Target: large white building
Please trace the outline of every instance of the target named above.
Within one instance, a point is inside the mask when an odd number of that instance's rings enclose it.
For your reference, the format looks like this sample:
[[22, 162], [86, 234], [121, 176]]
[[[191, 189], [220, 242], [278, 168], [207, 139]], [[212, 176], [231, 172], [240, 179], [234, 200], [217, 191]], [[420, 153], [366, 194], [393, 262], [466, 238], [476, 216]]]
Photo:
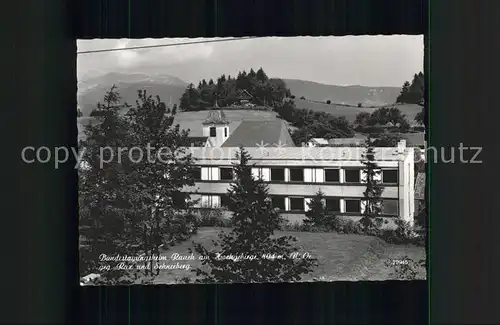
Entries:
[[[198, 207], [219, 207], [224, 205], [227, 191], [233, 179], [232, 166], [237, 162], [236, 155], [241, 145], [251, 155], [254, 175], [261, 178], [269, 184], [269, 193], [275, 206], [291, 221], [302, 221], [307, 210], [309, 201], [320, 190], [325, 194], [327, 206], [338, 214], [355, 219], [360, 218], [364, 211], [363, 193], [366, 188], [363, 171], [364, 167], [363, 163], [366, 147], [295, 147], [284, 121], [279, 119], [259, 121], [240, 121], [234, 131], [230, 127], [232, 123], [219, 107], [208, 112], [208, 117], [199, 126], [203, 133], [195, 137], [199, 147], [191, 147], [191, 151], [198, 167], [195, 186], [186, 188], [192, 198], [199, 201]], [[399, 217], [413, 224], [415, 207], [414, 188], [414, 148], [406, 147], [406, 143], [403, 139], [396, 148], [374, 148], [376, 162], [381, 171], [380, 180], [384, 188], [382, 196], [383, 202], [383, 216], [389, 221]]]

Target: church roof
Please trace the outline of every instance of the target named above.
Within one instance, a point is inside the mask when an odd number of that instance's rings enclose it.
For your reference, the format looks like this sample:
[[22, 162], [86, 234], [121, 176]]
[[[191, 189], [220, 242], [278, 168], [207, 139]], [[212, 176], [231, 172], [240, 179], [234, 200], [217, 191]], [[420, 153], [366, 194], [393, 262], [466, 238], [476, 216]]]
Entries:
[[223, 144], [222, 147], [237, 147], [241, 146], [248, 147], [253, 147], [265, 145], [266, 146], [275, 146], [280, 145], [284, 147], [293, 147], [295, 146], [283, 120], [272, 120], [270, 121], [243, 121]]
[[213, 109], [215, 110], [210, 110], [209, 109], [207, 118], [201, 123], [204, 124], [228, 124], [229, 122], [226, 118], [226, 117], [223, 111], [219, 109]]

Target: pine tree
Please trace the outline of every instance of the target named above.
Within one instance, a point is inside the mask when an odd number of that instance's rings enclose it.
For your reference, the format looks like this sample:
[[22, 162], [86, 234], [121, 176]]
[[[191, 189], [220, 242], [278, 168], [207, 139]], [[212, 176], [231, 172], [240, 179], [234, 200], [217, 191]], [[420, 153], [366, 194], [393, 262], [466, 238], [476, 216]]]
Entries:
[[[146, 270], [134, 268], [132, 270], [100, 269], [99, 256], [102, 254], [128, 256], [144, 254], [149, 257], [159, 254], [158, 248], [166, 234], [179, 233], [179, 227], [173, 228], [175, 218], [185, 220], [178, 216], [190, 208], [187, 194], [180, 191], [184, 185], [192, 185], [191, 158], [183, 149], [187, 142], [187, 133], [179, 131], [177, 126], [172, 126], [173, 115], [159, 99], [155, 100], [144, 92], [140, 92], [136, 107], [130, 109], [125, 117], [117, 112], [121, 108], [119, 95], [114, 87], [105, 96], [105, 105], [99, 104], [96, 117], [101, 123], [89, 126], [85, 130], [87, 137], [81, 144], [85, 149], [83, 157], [86, 166], [80, 170], [79, 194], [80, 212], [80, 232], [89, 244], [81, 248], [82, 273], [102, 273], [101, 279], [107, 284], [121, 284], [134, 283]], [[152, 262], [146, 272], [152, 275]], [[108, 146], [111, 150], [100, 151]]]
[[[193, 84], [192, 83], [187, 86], [187, 87], [180, 100], [180, 109], [183, 111], [195, 111], [199, 109], [200, 101], [200, 97], [199, 90], [195, 88]], [[201, 89], [201, 84], [199, 86]]]
[[[104, 96], [104, 104], [98, 103], [94, 115], [99, 123], [85, 126], [85, 140], [81, 141], [80, 146], [85, 149], [82, 153], [82, 160], [83, 164], [79, 170], [79, 222], [80, 234], [88, 244], [80, 248], [80, 270], [81, 274], [96, 273], [103, 273], [105, 265], [99, 262], [100, 254], [115, 255], [135, 255], [138, 251], [138, 246], [128, 245], [129, 234], [127, 221], [131, 215], [131, 207], [129, 201], [128, 193], [125, 189], [128, 177], [126, 169], [119, 161], [126, 160], [125, 154], [119, 155], [118, 147], [125, 147], [128, 141], [128, 127], [124, 118], [119, 114], [120, 104], [120, 96], [114, 85]], [[118, 270], [109, 270], [106, 274], [110, 283], [117, 281], [124, 275], [124, 271]]]
[[[181, 224], [178, 228], [179, 222], [188, 222], [182, 218], [190, 208], [189, 195], [182, 191], [183, 186], [191, 186], [195, 184], [192, 175], [192, 157], [187, 149], [188, 143], [188, 133], [173, 125], [174, 113], [158, 98], [154, 98], [145, 91], [139, 91], [136, 107], [129, 110], [127, 116], [131, 131], [130, 144], [129, 148], [140, 148], [143, 152], [140, 157], [134, 157], [128, 169], [128, 188], [131, 192], [130, 199], [134, 213], [134, 231], [140, 235], [143, 251], [148, 257], [159, 256], [158, 246], [187, 230], [188, 225]], [[148, 275], [157, 275], [159, 271], [157, 268], [153, 274], [154, 264], [150, 262]]]
[[372, 230], [380, 225], [381, 220], [380, 216], [382, 211], [382, 203], [381, 196], [384, 189], [378, 177], [381, 173], [375, 161], [375, 153], [372, 144], [371, 138], [368, 138], [366, 144], [366, 152], [363, 156], [364, 160], [363, 163], [365, 167], [364, 172], [366, 184], [366, 188], [363, 193], [365, 206], [362, 219], [360, 221], [366, 232]]
[[306, 217], [304, 221], [304, 225], [308, 227], [314, 227], [319, 230], [329, 231], [336, 229], [336, 217], [328, 208], [326, 204], [326, 198], [323, 192], [319, 190], [309, 203], [308, 207], [310, 207], [306, 213]]
[[424, 92], [424, 88], [425, 82], [424, 75], [421, 71], [417, 74], [414, 74], [413, 78], [411, 83], [407, 81], [404, 83], [401, 92], [396, 101], [398, 103], [404, 103], [417, 104], [423, 100]]
[[268, 77], [262, 68], [263, 67], [259, 68], [257, 72], [256, 71], [256, 76], [257, 80], [262, 81], [267, 81], [268, 79]]
[[[297, 259], [291, 254], [296, 251], [290, 243], [297, 240], [293, 236], [273, 237], [274, 232], [279, 229], [282, 219], [278, 213], [272, 206], [268, 193], [268, 186], [260, 179], [253, 179], [251, 171], [252, 167], [249, 163], [251, 157], [242, 147], [236, 157], [240, 163], [234, 166], [235, 181], [227, 192], [229, 198], [228, 209], [233, 212], [232, 221], [232, 231], [220, 233], [218, 241], [214, 241], [216, 251], [209, 250], [199, 244], [195, 244], [195, 251], [206, 258], [201, 262], [209, 270], [201, 269], [194, 270], [199, 278], [196, 282], [207, 283], [211, 282], [220, 283], [244, 283], [283, 282], [300, 280], [302, 274], [310, 273], [317, 262], [315, 259]], [[231, 256], [241, 257], [239, 261], [233, 261], [222, 258]]]

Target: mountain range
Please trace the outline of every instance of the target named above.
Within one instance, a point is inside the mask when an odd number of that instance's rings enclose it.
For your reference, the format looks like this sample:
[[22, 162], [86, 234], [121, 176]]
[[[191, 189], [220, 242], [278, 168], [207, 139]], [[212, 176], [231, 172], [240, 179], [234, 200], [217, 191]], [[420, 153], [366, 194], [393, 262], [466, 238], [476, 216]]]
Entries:
[[293, 79], [283, 79], [293, 95], [300, 99], [302, 97], [308, 100], [323, 102], [330, 100], [332, 103], [352, 106], [356, 106], [360, 103], [367, 107], [382, 106], [395, 103], [397, 98], [401, 91], [401, 87], [372, 87], [356, 85], [346, 86], [330, 85], [309, 81]]
[[154, 96], [159, 96], [166, 103], [178, 104], [179, 100], [187, 85], [185, 81], [173, 76], [162, 74], [155, 75], [135, 73], [131, 74], [119, 73], [110, 73], [100, 76], [78, 81], [78, 105], [84, 116], [88, 116], [96, 107], [98, 101], [102, 102], [105, 93], [115, 84], [123, 102], [130, 104], [134, 104], [137, 99], [137, 94], [138, 90], [145, 90], [150, 94]]
[[[102, 102], [104, 94], [114, 83], [123, 100], [129, 104], [135, 103], [138, 89], [144, 89], [154, 96], [158, 95], [165, 103], [178, 104], [181, 97], [188, 83], [177, 77], [161, 73], [154, 74], [130, 73], [109, 73], [101, 76], [78, 80], [78, 104], [84, 116], [88, 116], [95, 107], [98, 101]], [[298, 108], [308, 108], [315, 109], [320, 104], [330, 100], [332, 104], [339, 104], [347, 107], [352, 106], [357, 107], [360, 102], [363, 107], [374, 107], [387, 105], [395, 103], [396, 99], [400, 92], [400, 88], [396, 87], [339, 86], [335, 85], [328, 85], [310, 81], [291, 79], [283, 79], [294, 97]], [[321, 105], [321, 111], [329, 111], [329, 106]], [[336, 108], [332, 105], [331, 113], [336, 115]]]

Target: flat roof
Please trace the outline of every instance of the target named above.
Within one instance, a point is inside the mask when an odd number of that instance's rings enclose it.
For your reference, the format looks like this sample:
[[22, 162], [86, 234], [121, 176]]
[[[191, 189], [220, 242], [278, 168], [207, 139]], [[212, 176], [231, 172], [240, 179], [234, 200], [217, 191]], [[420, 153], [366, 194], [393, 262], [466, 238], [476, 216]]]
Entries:
[[[267, 147], [245, 147], [244, 149], [249, 153], [253, 160], [302, 160], [317, 161], [321, 160], [332, 161], [362, 161], [366, 152], [366, 148], [360, 147], [284, 147], [271, 146]], [[239, 151], [239, 147], [189, 147], [190, 151], [194, 159], [215, 160], [235, 160], [236, 155]], [[402, 160], [395, 147], [378, 147], [374, 149], [376, 161], [395, 161]], [[404, 155], [408, 154], [410, 148], [405, 148]]]

